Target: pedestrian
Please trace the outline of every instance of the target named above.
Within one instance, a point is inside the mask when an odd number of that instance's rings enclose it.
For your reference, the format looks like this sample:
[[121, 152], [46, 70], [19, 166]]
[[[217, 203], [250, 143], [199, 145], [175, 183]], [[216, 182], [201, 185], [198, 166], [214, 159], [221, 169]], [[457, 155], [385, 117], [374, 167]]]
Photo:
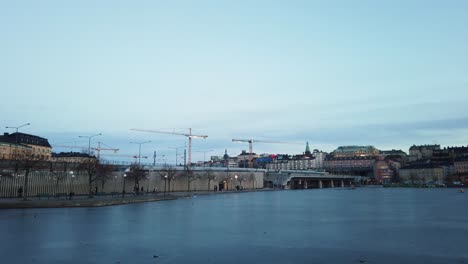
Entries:
[[21, 186], [19, 187], [17, 193], [18, 191], [18, 197], [21, 198], [23, 194], [23, 187]]
[[142, 185], [141, 189], [142, 195], [144, 193], [144, 189]]
[[95, 195], [99, 194], [98, 193], [98, 187], [96, 185], [95, 190]]

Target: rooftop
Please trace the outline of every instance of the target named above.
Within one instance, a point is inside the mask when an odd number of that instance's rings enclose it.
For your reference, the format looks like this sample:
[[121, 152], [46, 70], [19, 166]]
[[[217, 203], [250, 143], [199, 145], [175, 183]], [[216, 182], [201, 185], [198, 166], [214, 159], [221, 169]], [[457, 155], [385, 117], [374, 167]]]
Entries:
[[19, 133], [11, 133], [13, 134], [6, 133], [5, 132], [3, 136], [0, 136], [0, 141], [3, 142], [14, 144], [19, 143], [17, 144], [33, 145], [46, 147], [51, 148], [51, 146], [46, 138], [43, 138], [38, 136], [17, 132]]

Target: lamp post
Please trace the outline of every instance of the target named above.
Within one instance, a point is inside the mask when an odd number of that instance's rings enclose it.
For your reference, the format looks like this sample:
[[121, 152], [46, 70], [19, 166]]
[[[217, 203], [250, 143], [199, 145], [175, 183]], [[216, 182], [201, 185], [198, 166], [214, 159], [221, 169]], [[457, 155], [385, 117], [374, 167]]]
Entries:
[[167, 173], [164, 177], [165, 184], [164, 189], [164, 196], [166, 196], [166, 185], [168, 176]]
[[144, 144], [152, 142], [150, 141], [147, 141], [143, 142], [129, 142], [132, 144], [138, 144], [139, 146], [139, 150], [138, 161], [138, 165], [142, 164], [141, 163], [141, 145]]
[[186, 146], [183, 146], [179, 147], [168, 147], [168, 148], [177, 150], [176, 151], [176, 153], [175, 158], [176, 156], [175, 164], [177, 168], [178, 164], [178, 149], [183, 148], [187, 147]]
[[206, 159], [206, 153], [208, 153], [213, 151], [215, 150], [205, 150], [207, 151], [197, 151], [195, 152], [200, 152], [201, 153], [202, 152], [204, 155], [203, 163], [203, 167], [205, 167]]
[[233, 176], [235, 177], [235, 180], [236, 190], [238, 190], [237, 185], [237, 183], [238, 175]]
[[[15, 129], [16, 131], [15, 137], [16, 135], [15, 144], [16, 142], [14, 154], [14, 159], [16, 159], [16, 154], [18, 146], [18, 135], [19, 137], [18, 133], [19, 129], [23, 127], [31, 125], [29, 124], [31, 123], [27, 123], [16, 127], [11, 126], [7, 126], [4, 128], [9, 129]], [[10, 146], [11, 148], [11, 145]]]
[[69, 194], [69, 200], [73, 199], [72, 198], [73, 192], [73, 180], [75, 176], [73, 171], [70, 171], [69, 173], [71, 177], [70, 179]]
[[90, 159], [91, 154], [90, 152], [91, 138], [98, 136], [99, 136], [103, 135], [100, 133], [98, 134], [96, 134], [88, 136], [79, 136], [79, 138], [87, 138], [88, 140], [88, 153]]
[[123, 177], [123, 185], [122, 194], [122, 198], [124, 198], [125, 194], [125, 179], [127, 176], [124, 172]]
[[115, 175], [114, 178], [114, 194], [116, 191], [116, 185], [117, 179], [117, 175]]

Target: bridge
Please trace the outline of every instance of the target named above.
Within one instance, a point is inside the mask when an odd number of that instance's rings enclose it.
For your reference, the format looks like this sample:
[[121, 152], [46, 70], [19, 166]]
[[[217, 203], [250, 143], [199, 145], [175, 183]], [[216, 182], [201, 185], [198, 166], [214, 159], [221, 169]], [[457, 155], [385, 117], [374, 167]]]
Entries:
[[324, 188], [344, 187], [348, 187], [353, 186], [354, 181], [357, 176], [343, 175], [328, 174], [327, 172], [311, 171], [283, 170], [276, 172], [268, 172], [265, 176], [265, 182], [268, 187], [290, 189], [301, 189]]

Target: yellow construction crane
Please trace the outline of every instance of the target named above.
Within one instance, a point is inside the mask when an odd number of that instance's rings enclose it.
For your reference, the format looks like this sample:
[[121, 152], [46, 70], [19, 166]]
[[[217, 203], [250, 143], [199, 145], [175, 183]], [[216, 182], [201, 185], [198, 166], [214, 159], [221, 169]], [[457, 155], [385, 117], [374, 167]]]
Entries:
[[163, 131], [156, 130], [138, 129], [130, 129], [130, 130], [142, 132], [155, 133], [163, 134], [178, 135], [188, 137], [188, 162], [188, 166], [191, 166], [191, 156], [192, 142], [192, 138], [201, 138], [205, 139], [209, 136], [205, 135], [194, 135], [192, 134], [192, 130], [193, 129], [189, 128], [189, 133], [182, 133]]
[[288, 142], [276, 141], [264, 140], [246, 139], [232, 139], [232, 142], [242, 142], [249, 143], [249, 167], [252, 168], [253, 166], [253, 143], [262, 143], [281, 144], [285, 144], [302, 145], [302, 143], [294, 142]]

